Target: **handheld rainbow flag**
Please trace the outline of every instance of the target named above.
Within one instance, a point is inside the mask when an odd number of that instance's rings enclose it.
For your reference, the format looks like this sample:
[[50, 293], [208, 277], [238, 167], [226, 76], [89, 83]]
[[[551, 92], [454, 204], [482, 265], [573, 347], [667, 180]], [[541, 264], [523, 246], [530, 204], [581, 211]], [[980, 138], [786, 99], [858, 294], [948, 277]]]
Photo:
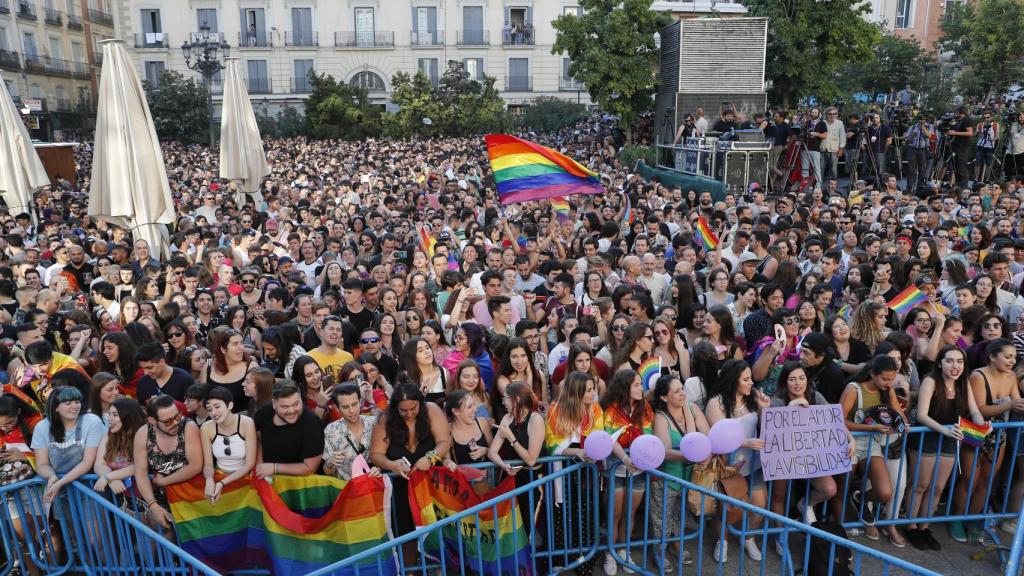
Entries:
[[962, 442], [967, 445], [972, 447], [979, 448], [984, 446], [986, 437], [992, 432], [992, 424], [987, 422], [983, 425], [977, 425], [972, 421], [961, 416], [958, 425], [963, 434], [963, 438]]
[[635, 214], [632, 208], [630, 199], [628, 194], [624, 194], [625, 202], [625, 209], [623, 217], [623, 221], [628, 225], [630, 225], [634, 222], [635, 218]]
[[487, 134], [485, 140], [501, 204], [505, 204], [580, 194], [595, 194], [604, 192], [597, 173], [586, 168], [574, 160], [554, 150], [529, 141], [502, 134]]
[[[460, 573], [462, 566], [469, 573], [499, 576], [533, 576], [530, 547], [516, 498], [505, 498], [499, 502], [442, 529], [440, 536], [443, 543], [435, 537], [428, 537], [423, 545], [427, 553], [436, 557], [443, 552], [446, 567], [450, 573]], [[516, 488], [514, 477], [507, 477], [494, 489], [484, 494], [478, 494], [464, 471], [460, 468], [453, 472], [446, 467], [436, 466], [426, 472], [416, 471], [410, 477], [408, 495], [414, 521], [417, 527], [427, 526], [510, 492]]]
[[427, 254], [428, 258], [431, 258], [434, 254], [434, 246], [436, 245], [436, 241], [426, 230], [424, 226], [418, 226], [419, 233], [418, 237], [419, 245], [422, 251]]
[[695, 231], [707, 253], [718, 248], [719, 240], [703, 216], [700, 216], [698, 220], [697, 226]]
[[913, 283], [904, 290], [887, 303], [887, 306], [898, 314], [904, 314], [918, 304], [927, 301], [926, 295], [919, 290]]
[[[390, 527], [392, 493], [389, 479], [361, 476], [347, 482], [331, 477], [316, 475], [307, 477], [275, 476], [272, 484], [254, 477], [242, 479], [225, 486], [215, 505], [211, 505], [205, 494], [205, 479], [200, 475], [188, 482], [168, 486], [167, 493], [180, 545], [189, 553], [219, 572], [226, 573], [255, 568], [268, 569], [274, 574], [306, 574], [393, 539]], [[393, 554], [373, 558], [340, 573], [347, 575], [370, 574], [394, 575], [398, 571]]]
[[568, 221], [570, 217], [570, 207], [569, 203], [564, 197], [558, 196], [550, 199], [552, 208], [559, 221]]
[[649, 391], [654, 388], [655, 383], [661, 374], [661, 360], [659, 356], [653, 355], [638, 366], [638, 371], [641, 377], [642, 384], [645, 391]]

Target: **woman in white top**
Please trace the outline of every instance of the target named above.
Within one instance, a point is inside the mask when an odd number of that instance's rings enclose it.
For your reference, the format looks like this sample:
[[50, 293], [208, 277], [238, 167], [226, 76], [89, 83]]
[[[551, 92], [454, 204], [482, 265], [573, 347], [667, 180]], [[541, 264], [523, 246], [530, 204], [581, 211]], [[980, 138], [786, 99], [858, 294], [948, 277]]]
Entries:
[[[221, 495], [225, 485], [246, 477], [256, 464], [257, 448], [257, 437], [253, 420], [245, 415], [233, 413], [233, 394], [224, 386], [214, 386], [207, 395], [206, 406], [211, 417], [200, 428], [204, 458], [203, 474], [206, 480], [205, 495], [214, 506]], [[226, 475], [217, 481], [215, 471]]]

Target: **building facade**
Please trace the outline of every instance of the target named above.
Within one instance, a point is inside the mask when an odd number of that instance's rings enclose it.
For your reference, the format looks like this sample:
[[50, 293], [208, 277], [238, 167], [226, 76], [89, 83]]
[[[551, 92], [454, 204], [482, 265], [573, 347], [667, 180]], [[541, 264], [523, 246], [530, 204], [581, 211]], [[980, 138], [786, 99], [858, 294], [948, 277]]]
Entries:
[[[461, 61], [472, 77], [493, 76], [502, 96], [510, 106], [521, 105], [543, 95], [590, 102], [585, 88], [568, 75], [569, 59], [550, 52], [557, 35], [551, 23], [558, 15], [579, 12], [578, 0], [120, 0], [116, 20], [118, 36], [126, 40], [141, 78], [155, 81], [163, 69], [173, 69], [199, 78], [186, 68], [181, 46], [205, 26], [231, 45], [231, 55], [240, 59], [257, 113], [275, 113], [283, 104], [300, 107], [310, 89], [306, 73], [311, 69], [367, 88], [374, 103], [386, 104], [395, 72], [423, 72], [436, 83], [443, 74], [448, 60]], [[711, 2], [657, 2], [667, 9], [682, 12], [710, 11]], [[222, 89], [220, 76], [214, 78], [214, 99], [218, 102]], [[733, 1], [717, 4], [733, 6]]]
[[98, 71], [93, 52], [93, 33], [113, 37], [113, 17], [107, 6], [108, 0], [0, 0], [0, 73], [8, 90], [26, 118], [32, 137], [41, 140], [76, 138], [75, 130], [82, 126], [83, 117], [74, 113], [81, 100], [89, 106], [93, 102]]
[[918, 40], [926, 52], [934, 51], [943, 34], [941, 24], [951, 4], [963, 4], [967, 0], [869, 0], [870, 11], [865, 16], [870, 22], [877, 23], [886, 31], [892, 33], [901, 38], [913, 38]]

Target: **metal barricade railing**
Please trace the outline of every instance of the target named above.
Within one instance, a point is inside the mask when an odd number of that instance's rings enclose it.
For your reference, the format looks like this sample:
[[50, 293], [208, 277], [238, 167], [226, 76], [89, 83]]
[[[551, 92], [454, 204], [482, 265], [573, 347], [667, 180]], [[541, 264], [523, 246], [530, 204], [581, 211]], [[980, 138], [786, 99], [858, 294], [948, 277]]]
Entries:
[[[38, 477], [0, 487], [0, 536], [3, 540], [4, 555], [7, 560], [6, 568], [0, 574], [6, 575], [12, 571], [16, 560], [25, 569], [30, 562], [47, 575], [61, 575], [75, 569], [73, 556], [64, 552], [67, 543], [71, 541], [71, 532], [65, 522], [59, 520], [51, 523], [47, 519], [50, 506], [44, 503], [43, 498], [46, 483]], [[66, 502], [66, 493], [61, 500]]]
[[[550, 457], [539, 460], [540, 471], [523, 470], [520, 474], [529, 474], [530, 481], [502, 495], [443, 519], [431, 525], [397, 537], [387, 543], [376, 546], [317, 571], [309, 576], [323, 576], [339, 573], [367, 576], [385, 573], [393, 566], [399, 575], [458, 574], [485, 574], [481, 560], [467, 557], [463, 538], [458, 541], [455, 549], [445, 549], [446, 542], [439, 537], [444, 530], [468, 518], [480, 521], [481, 513], [496, 514], [499, 504], [508, 503], [523, 516], [523, 503], [535, 513], [536, 523], [524, 519], [532, 567], [520, 566], [516, 557], [500, 567], [501, 573], [520, 574], [527, 567], [530, 574], [546, 574], [576, 569], [593, 561], [601, 544], [599, 533], [599, 489], [600, 472], [596, 466], [563, 458]], [[434, 538], [441, 544], [434, 557], [429, 558], [422, 554], [424, 541]], [[406, 544], [417, 544], [417, 558], [407, 558]], [[482, 543], [477, 532], [469, 537], [477, 549], [490, 545]], [[474, 468], [493, 469], [493, 465], [485, 464]], [[518, 540], [513, 538], [513, 548], [518, 547]]]
[[[622, 510], [632, 510], [635, 493], [641, 498], [636, 515], [623, 511], [625, 541], [617, 542], [609, 529], [604, 547], [619, 565], [627, 567], [636, 573], [664, 575], [689, 573], [702, 574], [707, 570], [718, 575], [733, 572], [739, 575], [772, 573], [791, 576], [803, 572], [813, 565], [815, 574], [847, 573], [846, 566], [852, 574], [888, 574], [892, 571], [915, 575], [935, 576], [939, 573], [754, 505], [655, 470], [641, 475], [620, 477], [624, 490]], [[606, 527], [614, 522], [614, 489], [607, 492]], [[743, 542], [752, 538], [761, 558], [753, 561], [744, 549]], [[698, 493], [700, 514], [691, 514], [687, 504], [692, 492]], [[742, 518], [730, 527], [726, 520], [729, 508], [741, 510]], [[606, 475], [610, 487], [623, 463], [614, 463]], [[724, 557], [717, 552], [719, 540], [727, 542]], [[680, 520], [677, 533], [672, 534], [670, 518]], [[706, 513], [713, 501], [717, 509], [712, 513]], [[643, 519], [643, 526], [637, 526], [634, 518]], [[750, 529], [757, 522], [765, 528]], [[660, 509], [655, 509], [654, 501], [660, 502]]]

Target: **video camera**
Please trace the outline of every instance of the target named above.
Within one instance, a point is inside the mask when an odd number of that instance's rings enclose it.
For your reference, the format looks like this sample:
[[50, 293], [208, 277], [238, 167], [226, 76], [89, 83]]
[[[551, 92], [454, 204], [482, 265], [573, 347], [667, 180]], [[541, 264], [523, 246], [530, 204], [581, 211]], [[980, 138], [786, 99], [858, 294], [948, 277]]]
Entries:
[[955, 112], [947, 112], [938, 119], [936, 123], [936, 130], [940, 132], [944, 133], [952, 129], [957, 124], [958, 120]]

